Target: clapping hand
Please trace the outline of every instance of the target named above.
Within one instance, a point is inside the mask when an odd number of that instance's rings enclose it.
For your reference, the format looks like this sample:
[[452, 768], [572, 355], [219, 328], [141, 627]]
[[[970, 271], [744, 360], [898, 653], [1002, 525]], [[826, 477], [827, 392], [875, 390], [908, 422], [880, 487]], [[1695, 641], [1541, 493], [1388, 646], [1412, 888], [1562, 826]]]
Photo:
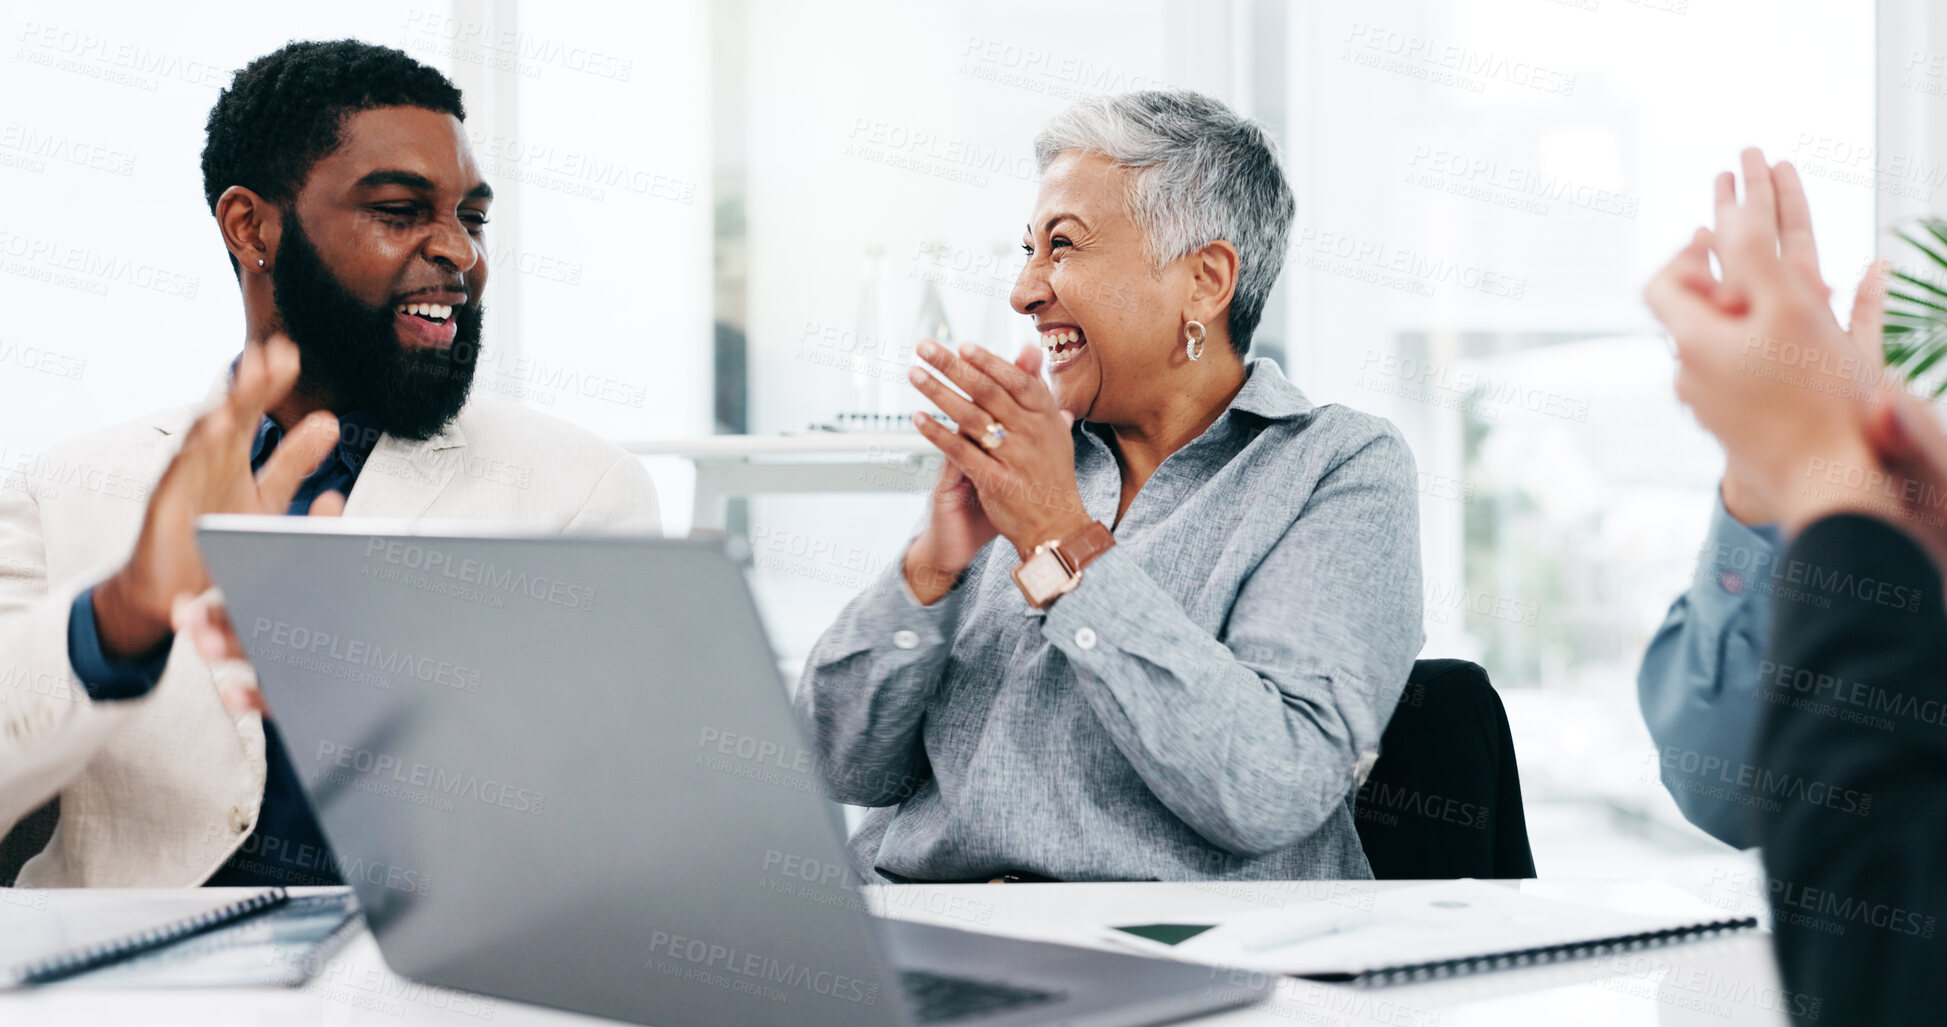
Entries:
[[[1679, 364], [1677, 395], [1721, 442], [1727, 454], [1726, 498], [1794, 529], [1830, 512], [1883, 506], [1863, 484], [1881, 467], [1867, 425], [1884, 388], [1879, 326], [1884, 291], [1878, 266], [1862, 281], [1854, 303], [1851, 331], [1840, 326], [1827, 305], [1830, 290], [1820, 278], [1809, 210], [1797, 173], [1788, 163], [1769, 168], [1757, 149], [1742, 153], [1745, 194], [1740, 201], [1730, 172], [1716, 180], [1716, 231], [1701, 230], [1645, 288], [1646, 301], [1675, 339]], [[1712, 273], [1709, 259], [1714, 253], [1724, 271], [1721, 279]]]
[[[265, 413], [288, 395], [298, 380], [299, 356], [295, 344], [279, 334], [261, 344], [247, 343], [225, 398], [195, 421], [151, 496], [135, 550], [123, 568], [94, 590], [94, 606], [102, 647], [109, 656], [129, 660], [152, 650], [175, 630], [187, 629], [198, 652], [210, 663], [224, 701], [236, 714], [263, 707], [219, 598], [213, 592], [194, 537], [196, 518], [211, 513], [286, 514], [297, 489], [338, 443], [337, 418], [324, 410], [309, 414], [292, 429], [258, 471], [251, 468], [251, 446]], [[343, 498], [334, 493], [317, 498], [309, 513], [334, 516], [343, 510]]]
[[1888, 475], [1888, 487], [1882, 490], [1904, 517], [1903, 526], [1927, 549], [1938, 567], [1947, 573], [1947, 434], [1928, 402], [1903, 390], [1891, 390], [1876, 402], [1868, 420], [1868, 436]]
[[1061, 410], [1040, 375], [1041, 350], [1028, 345], [1013, 364], [980, 347], [964, 344], [957, 353], [929, 340], [919, 346], [919, 355], [971, 398], [964, 398], [923, 368], [915, 367], [910, 375], [913, 384], [958, 424], [957, 432], [924, 413], [914, 415], [916, 426], [946, 457], [928, 526], [906, 554], [905, 576], [916, 597], [928, 604], [951, 588], [952, 579], [997, 535], [1006, 537], [1023, 557], [1042, 543], [1062, 537], [1089, 521], [1074, 475], [1073, 418]]

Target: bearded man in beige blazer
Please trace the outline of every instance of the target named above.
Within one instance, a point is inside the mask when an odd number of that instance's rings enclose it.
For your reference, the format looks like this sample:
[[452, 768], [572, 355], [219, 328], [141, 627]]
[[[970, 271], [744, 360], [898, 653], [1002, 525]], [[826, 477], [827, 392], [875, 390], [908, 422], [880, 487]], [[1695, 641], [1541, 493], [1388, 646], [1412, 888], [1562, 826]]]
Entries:
[[461, 96], [445, 77], [393, 49], [346, 41], [292, 44], [245, 67], [215, 103], [203, 163], [207, 199], [239, 277], [245, 315], [243, 351], [204, 403], [167, 410], [55, 446], [15, 472], [0, 490], [0, 832], [59, 798], [53, 834], [19, 872], [20, 886], [161, 886], [337, 883], [340, 875], [247, 670], [205, 573], [191, 533], [198, 515], [223, 512], [488, 521], [523, 530], [655, 531], [658, 516], [652, 482], [638, 460], [587, 432], [515, 406], [467, 395], [479, 351], [487, 214], [492, 196], [468, 147]]

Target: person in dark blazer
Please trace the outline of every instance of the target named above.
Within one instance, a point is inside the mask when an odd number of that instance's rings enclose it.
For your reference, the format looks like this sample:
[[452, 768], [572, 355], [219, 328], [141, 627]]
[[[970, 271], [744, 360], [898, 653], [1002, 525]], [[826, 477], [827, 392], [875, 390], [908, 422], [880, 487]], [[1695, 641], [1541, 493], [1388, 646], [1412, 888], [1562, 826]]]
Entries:
[[1745, 151], [1743, 198], [1728, 172], [1717, 179], [1716, 231], [1703, 230], [1648, 284], [1646, 298], [1677, 344], [1677, 391], [1778, 518], [1786, 541], [1783, 578], [1791, 587], [1777, 593], [1747, 773], [1770, 804], [1747, 817], [1751, 837], [1763, 850], [1780, 970], [1796, 1016], [1806, 1022], [1865, 1024], [1925, 1022], [1936, 1018], [1935, 976], [1947, 963], [1939, 918], [1947, 908], [1947, 620], [1939, 568], [1947, 545], [1947, 440], [1931, 410], [1886, 374], [1877, 330], [1883, 268], [1873, 268], [1848, 335], [1830, 312], [1802, 192], [1780, 189], [1758, 150]]

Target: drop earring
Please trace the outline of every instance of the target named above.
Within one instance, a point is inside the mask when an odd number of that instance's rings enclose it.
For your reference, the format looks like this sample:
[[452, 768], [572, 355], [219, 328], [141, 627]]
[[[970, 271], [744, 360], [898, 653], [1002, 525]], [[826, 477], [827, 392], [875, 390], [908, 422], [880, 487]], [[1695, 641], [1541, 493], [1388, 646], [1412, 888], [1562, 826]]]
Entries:
[[1205, 334], [1205, 329], [1201, 322], [1194, 320], [1188, 320], [1184, 326], [1186, 355], [1190, 361], [1198, 361], [1203, 350]]

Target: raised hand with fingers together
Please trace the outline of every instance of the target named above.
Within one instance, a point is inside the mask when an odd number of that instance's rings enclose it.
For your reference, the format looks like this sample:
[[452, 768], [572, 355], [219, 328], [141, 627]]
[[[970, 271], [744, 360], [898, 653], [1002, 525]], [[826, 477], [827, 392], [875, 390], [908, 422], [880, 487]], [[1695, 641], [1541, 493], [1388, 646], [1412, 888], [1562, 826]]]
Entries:
[[[299, 378], [298, 347], [280, 333], [261, 343], [250, 342], [235, 366], [231, 388], [221, 401], [197, 419], [152, 493], [134, 551], [123, 568], [94, 590], [94, 608], [103, 651], [112, 657], [131, 660], [149, 652], [169, 638], [177, 600], [198, 597], [211, 587], [194, 538], [196, 518], [213, 513], [285, 514], [301, 484], [333, 449], [339, 438], [337, 419], [327, 411], [306, 414], [258, 470], [251, 470], [251, 445], [265, 414], [288, 395]], [[321, 497], [313, 513], [328, 514], [342, 510], [342, 497]]]
[[[1646, 301], [1675, 341], [1679, 363], [1677, 395], [1724, 445], [1727, 462], [1724, 497], [1727, 509], [1744, 522], [1783, 521], [1790, 528], [1839, 506], [1868, 506], [1871, 499], [1852, 490], [1817, 488], [1806, 477], [1812, 467], [1867, 469], [1878, 465], [1866, 437], [1867, 413], [1884, 386], [1878, 329], [1884, 293], [1882, 267], [1876, 265], [1859, 285], [1849, 329], [1840, 326], [1828, 306], [1830, 290], [1820, 275], [1808, 204], [1797, 172], [1788, 162], [1768, 167], [1758, 149], [1741, 154], [1744, 194], [1740, 200], [1732, 173], [1721, 174], [1715, 184], [1715, 230], [1701, 230], [1645, 288]], [[1722, 267], [1721, 279], [1711, 271], [1712, 255]]]
[[[964, 345], [956, 352], [927, 340], [918, 352], [937, 369], [941, 378], [915, 366], [909, 379], [959, 425], [957, 432], [925, 414], [915, 414], [916, 428], [947, 457], [928, 527], [909, 549], [905, 567], [909, 586], [926, 603], [946, 592], [956, 574], [995, 536], [1005, 536], [1023, 556], [1050, 539], [1059, 538], [1090, 519], [1079, 493], [1074, 472], [1073, 418], [1060, 409], [1039, 374], [1043, 352], [1029, 345], [1012, 364], [978, 346]], [[966, 398], [947, 386], [948, 380], [966, 393]]]

